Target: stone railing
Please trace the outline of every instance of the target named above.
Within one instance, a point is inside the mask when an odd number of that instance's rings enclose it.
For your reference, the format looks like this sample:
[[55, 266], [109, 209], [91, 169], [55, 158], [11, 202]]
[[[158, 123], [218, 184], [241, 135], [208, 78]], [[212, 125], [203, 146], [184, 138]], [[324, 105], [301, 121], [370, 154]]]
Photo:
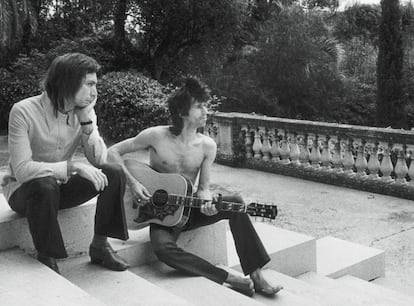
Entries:
[[401, 197], [414, 200], [414, 165], [411, 161], [414, 150], [414, 131], [410, 131], [338, 124], [260, 116], [237, 113], [215, 113], [210, 119], [204, 131], [216, 141], [218, 147], [217, 162], [235, 166], [245, 167], [313, 180], [321, 182]]

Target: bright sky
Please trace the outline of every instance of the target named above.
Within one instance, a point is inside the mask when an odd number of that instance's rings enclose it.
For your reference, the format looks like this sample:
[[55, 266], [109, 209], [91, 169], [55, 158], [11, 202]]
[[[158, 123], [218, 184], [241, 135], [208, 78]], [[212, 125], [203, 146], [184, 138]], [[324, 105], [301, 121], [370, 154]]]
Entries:
[[[380, 0], [339, 0], [339, 8], [341, 9], [347, 6], [349, 6], [357, 2], [363, 4], [380, 4]], [[414, 0], [401, 0], [399, 1], [404, 3], [407, 2], [414, 2]]]

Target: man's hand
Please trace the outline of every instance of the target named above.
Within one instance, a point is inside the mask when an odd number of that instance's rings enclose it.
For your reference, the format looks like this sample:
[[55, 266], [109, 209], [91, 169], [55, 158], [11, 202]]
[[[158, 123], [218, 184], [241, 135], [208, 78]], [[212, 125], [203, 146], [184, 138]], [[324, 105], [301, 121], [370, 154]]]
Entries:
[[77, 172], [77, 174], [93, 183], [97, 191], [103, 191], [106, 186], [108, 186], [108, 180], [106, 176], [102, 171], [103, 170], [99, 169], [87, 164], [76, 162], [71, 164], [70, 168], [70, 172]]
[[90, 113], [96, 104], [97, 99], [95, 98], [90, 104], [82, 108], [76, 107], [75, 107], [74, 111], [76, 115], [78, 118], [79, 122], [86, 122], [92, 119], [91, 117], [90, 119]]
[[212, 195], [211, 195], [210, 191], [198, 191], [197, 196], [202, 199], [207, 200], [207, 201], [205, 204], [201, 205], [200, 210], [202, 213], [208, 216], [210, 216], [214, 215], [218, 213], [218, 211], [213, 203], [216, 199], [213, 199]]
[[150, 199], [151, 195], [145, 187], [141, 183], [134, 179], [130, 184], [132, 196], [133, 196], [133, 202], [139, 206], [145, 205], [143, 204]]

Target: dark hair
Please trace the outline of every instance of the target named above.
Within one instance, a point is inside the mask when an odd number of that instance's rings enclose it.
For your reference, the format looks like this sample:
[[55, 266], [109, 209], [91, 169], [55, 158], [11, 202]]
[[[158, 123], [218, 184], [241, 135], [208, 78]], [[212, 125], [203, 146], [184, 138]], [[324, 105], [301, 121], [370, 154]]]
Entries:
[[174, 135], [179, 135], [183, 128], [183, 120], [181, 116], [188, 115], [189, 110], [192, 104], [196, 102], [205, 102], [209, 100], [210, 96], [210, 91], [207, 86], [196, 77], [190, 76], [185, 79], [182, 86], [169, 97], [168, 101], [168, 105], [172, 123], [170, 130]]
[[97, 73], [101, 67], [96, 61], [96, 60], [86, 55], [79, 53], [68, 53], [63, 55], [62, 55], [55, 58], [50, 65], [42, 81], [42, 87], [47, 93], [51, 101], [54, 109], [56, 115], [58, 110], [64, 108], [64, 100], [73, 98], [79, 89], [87, 73]]

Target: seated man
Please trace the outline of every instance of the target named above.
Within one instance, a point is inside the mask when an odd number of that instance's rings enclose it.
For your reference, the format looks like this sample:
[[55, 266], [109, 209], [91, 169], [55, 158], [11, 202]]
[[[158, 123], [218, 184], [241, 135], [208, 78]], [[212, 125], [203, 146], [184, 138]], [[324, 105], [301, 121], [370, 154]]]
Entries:
[[[51, 64], [45, 76], [43, 83], [44, 92], [40, 95], [28, 98], [15, 104], [10, 112], [8, 137], [10, 156], [10, 172], [3, 180], [4, 193], [11, 208], [27, 218], [34, 245], [38, 253], [38, 260], [59, 273], [56, 258], [63, 258], [67, 255], [57, 218], [58, 210], [79, 205], [99, 194], [97, 202], [93, 242], [90, 246], [91, 261], [113, 270], [123, 271], [130, 266], [114, 253], [107, 241], [108, 236], [124, 240], [128, 239], [123, 200], [125, 185], [125, 176], [120, 166], [115, 164], [106, 164], [107, 148], [99, 134], [96, 124], [96, 116], [94, 109], [97, 97], [97, 73], [99, 66], [95, 60], [83, 54], [72, 53], [57, 57]], [[90, 164], [71, 160], [79, 144], [82, 144], [86, 156]]]
[[[198, 79], [188, 78], [183, 86], [172, 95], [168, 100], [169, 109], [172, 121], [172, 126], [158, 126], [145, 129], [136, 136], [116, 144], [109, 149], [109, 157], [121, 164], [125, 173], [134, 198], [138, 204], [147, 201], [151, 196], [146, 187], [136, 180], [128, 170], [123, 162], [122, 155], [139, 150], [149, 150], [150, 158], [150, 166], [161, 173], [179, 173], [195, 184], [197, 177], [199, 182], [196, 194], [198, 198], [210, 200], [199, 209], [191, 209], [188, 222], [182, 227], [168, 227], [154, 223], [150, 224], [150, 238], [155, 253], [161, 261], [174, 268], [188, 273], [192, 275], [204, 276], [218, 283], [228, 283], [235, 289], [251, 296], [256, 291], [269, 295], [275, 295], [282, 287], [270, 285], [263, 277], [261, 268], [270, 260], [247, 214], [222, 211], [218, 212], [213, 203], [214, 199], [209, 189], [210, 177], [210, 170], [216, 155], [216, 144], [211, 138], [197, 132], [198, 128], [205, 126], [207, 118], [207, 111], [205, 103], [209, 98], [209, 90]], [[223, 219], [228, 219], [242, 267], [245, 275], [250, 275], [250, 278], [240, 277], [215, 266], [205, 260], [178, 247], [176, 242], [180, 232], [214, 223]], [[242, 202], [241, 198], [237, 196], [223, 196], [222, 201]]]

